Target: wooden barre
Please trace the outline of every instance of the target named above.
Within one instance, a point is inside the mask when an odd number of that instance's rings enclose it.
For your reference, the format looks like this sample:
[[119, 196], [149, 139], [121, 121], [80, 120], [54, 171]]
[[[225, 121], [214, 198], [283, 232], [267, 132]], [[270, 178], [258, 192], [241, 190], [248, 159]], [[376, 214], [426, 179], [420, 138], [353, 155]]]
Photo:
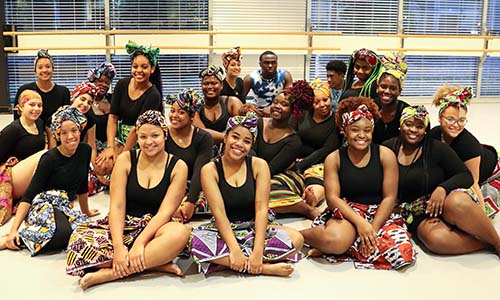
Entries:
[[378, 34], [379, 37], [385, 37], [406, 38], [435, 38], [456, 39], [500, 39], [500, 36], [488, 36], [480, 35], [482, 36], [476, 35], [444, 35], [438, 34], [440, 35], [434, 35], [424, 34], [420, 35], [414, 34], [415, 35], [403, 34]]
[[419, 52], [417, 51], [426, 52], [481, 52], [485, 53], [492, 52], [500, 52], [500, 49], [454, 49], [448, 48], [450, 49], [442, 48], [433, 49], [431, 48], [377, 48], [378, 51], [400, 51]]
[[57, 31], [43, 31], [29, 32], [9, 31], [3, 32], [3, 36], [26, 36], [49, 35], [81, 35], [92, 34], [115, 35], [123, 35], [132, 34], [136, 35], [153, 34], [166, 34], [171, 35], [176, 34], [197, 35], [195, 34], [229, 35], [307, 35], [305, 36], [314, 35], [342, 35], [342, 33], [334, 31], [322, 32], [311, 32], [289, 31], [218, 31], [214, 30], [210, 31], [182, 30], [61, 30]]

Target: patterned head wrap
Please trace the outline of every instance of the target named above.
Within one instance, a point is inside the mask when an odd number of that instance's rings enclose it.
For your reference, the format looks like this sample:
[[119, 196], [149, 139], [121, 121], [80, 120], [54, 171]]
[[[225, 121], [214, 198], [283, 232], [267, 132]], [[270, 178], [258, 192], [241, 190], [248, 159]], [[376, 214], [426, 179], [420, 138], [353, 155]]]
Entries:
[[400, 125], [401, 125], [408, 119], [414, 117], [412, 118], [418, 119], [424, 122], [426, 128], [430, 124], [430, 119], [429, 114], [424, 105], [413, 105], [415, 106], [410, 106], [403, 109], [400, 119]]
[[247, 112], [245, 116], [236, 116], [229, 118], [226, 129], [226, 133], [233, 128], [237, 127], [237, 126], [241, 125], [249, 130], [253, 136], [254, 143], [257, 137], [258, 131], [257, 124], [258, 126], [258, 119], [257, 115], [253, 112]]
[[90, 82], [86, 81], [82, 81], [79, 85], [75, 87], [75, 88], [71, 93], [71, 102], [72, 102], [78, 97], [81, 95], [85, 94], [89, 94], [92, 99], [95, 99], [99, 90], [99, 88], [94, 84]]
[[48, 58], [51, 63], [52, 67], [53, 65], [53, 61], [51, 55], [49, 54], [47, 49], [41, 49], [37, 52], [37, 56], [35, 58], [34, 62], [35, 68], [39, 59], [44, 58]]
[[374, 117], [365, 104], [361, 104], [354, 110], [350, 112], [347, 112], [343, 113], [342, 118], [342, 129], [341, 127], [342, 132], [345, 132], [345, 128], [349, 125], [363, 118], [364, 118], [368, 119], [374, 126]]
[[210, 65], [209, 67], [202, 70], [199, 74], [199, 78], [203, 79], [204, 77], [211, 76], [215, 76], [218, 80], [222, 82], [224, 79], [224, 72], [222, 68], [218, 66], [214, 65]]
[[330, 87], [328, 83], [327, 82], [323, 82], [320, 78], [315, 78], [310, 84], [314, 91], [319, 91], [326, 95], [326, 96], [330, 97]]
[[113, 80], [116, 74], [116, 70], [114, 66], [109, 62], [103, 62], [99, 67], [89, 70], [87, 75], [89, 82], [93, 82], [98, 79], [103, 75], [107, 77], [111, 80]]
[[382, 70], [379, 75], [377, 79], [377, 84], [380, 80], [380, 79], [384, 73], [390, 74], [399, 80], [401, 89], [403, 86], [406, 75], [408, 67], [407, 68], [406, 58], [403, 52], [393, 53], [387, 54], [381, 57], [382, 65]]
[[471, 98], [472, 98], [472, 94], [473, 92], [472, 87], [465, 87], [449, 94], [440, 100], [439, 105], [439, 115], [441, 115], [444, 110], [448, 107], [450, 106], [463, 107], [466, 111], [467, 109], [467, 105]]
[[60, 141], [60, 138], [62, 123], [66, 121], [71, 121], [75, 123], [81, 132], [84, 129], [87, 123], [87, 118], [75, 107], [69, 105], [65, 105], [60, 107], [52, 116], [51, 124], [50, 129], [56, 141]]
[[172, 104], [175, 102], [177, 102], [181, 109], [189, 111], [191, 113], [195, 113], [204, 106], [205, 100], [202, 94], [198, 91], [192, 88], [187, 88], [189, 89], [185, 89], [176, 96], [172, 94], [167, 94], [167, 103]]
[[136, 128], [139, 129], [142, 125], [147, 124], [155, 125], [161, 127], [164, 132], [166, 137], [168, 134], [168, 126], [165, 119], [164, 115], [160, 112], [155, 110], [147, 110], [139, 116], [136, 122]]
[[129, 55], [131, 59], [132, 59], [137, 55], [141, 54], [147, 57], [153, 66], [157, 66], [158, 57], [160, 52], [160, 48], [152, 48], [145, 45], [139, 45], [132, 41], [129, 41], [126, 45], [126, 51]]
[[222, 54], [222, 61], [224, 68], [228, 69], [227, 68], [230, 63], [231, 59], [232, 60], [240, 61], [242, 57], [241, 55], [240, 46], [233, 48]]
[[356, 50], [354, 51], [351, 56], [352, 61], [356, 61], [356, 60], [360, 59], [365, 61], [372, 67], [376, 66], [380, 59], [377, 55], [376, 53], [371, 50], [364, 48], [360, 48], [362, 49]]

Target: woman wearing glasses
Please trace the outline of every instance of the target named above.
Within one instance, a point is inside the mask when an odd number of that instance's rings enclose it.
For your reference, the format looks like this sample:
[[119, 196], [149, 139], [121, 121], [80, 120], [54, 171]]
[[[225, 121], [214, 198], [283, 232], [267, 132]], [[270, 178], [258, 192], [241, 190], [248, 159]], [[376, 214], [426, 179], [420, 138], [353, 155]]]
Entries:
[[431, 137], [439, 140], [444, 143], [449, 144], [462, 160], [473, 175], [474, 183], [472, 187], [468, 192], [479, 201], [480, 205], [485, 208], [486, 214], [491, 217], [499, 211], [498, 205], [499, 191], [500, 185], [491, 183], [500, 179], [500, 163], [498, 159], [497, 151], [491, 146], [481, 144], [465, 127], [467, 120], [468, 105], [472, 95], [472, 87], [448, 86], [443, 86], [439, 88], [434, 97], [433, 104], [439, 108], [439, 121], [440, 125], [433, 128], [430, 132]]

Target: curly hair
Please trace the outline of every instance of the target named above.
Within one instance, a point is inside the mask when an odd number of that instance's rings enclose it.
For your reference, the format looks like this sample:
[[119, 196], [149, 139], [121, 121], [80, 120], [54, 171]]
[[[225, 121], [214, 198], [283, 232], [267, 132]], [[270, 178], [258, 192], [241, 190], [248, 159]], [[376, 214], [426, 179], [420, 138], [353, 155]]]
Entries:
[[439, 107], [441, 99], [445, 98], [448, 95], [452, 93], [461, 89], [463, 87], [459, 86], [450, 86], [446, 84], [442, 86], [438, 88], [438, 89], [434, 95], [432, 103], [434, 106]]
[[290, 87], [286, 88], [283, 92], [285, 96], [290, 102], [292, 106], [292, 115], [294, 119], [295, 124], [297, 124], [304, 113], [312, 108], [313, 103], [315, 98], [314, 91], [310, 86], [305, 80], [298, 80], [293, 83]]
[[342, 100], [339, 104], [336, 111], [335, 116], [336, 125], [340, 128], [342, 128], [342, 117], [344, 113], [348, 113], [353, 111], [359, 107], [360, 105], [365, 104], [370, 112], [373, 116], [375, 122], [381, 117], [378, 106], [371, 98], [363, 97], [349, 97]]

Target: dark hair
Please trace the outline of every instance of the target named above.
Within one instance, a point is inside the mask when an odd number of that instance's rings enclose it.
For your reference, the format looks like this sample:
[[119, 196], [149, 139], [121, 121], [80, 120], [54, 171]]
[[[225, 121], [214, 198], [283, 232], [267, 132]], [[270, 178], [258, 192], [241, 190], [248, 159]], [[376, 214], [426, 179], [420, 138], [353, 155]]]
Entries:
[[[372, 87], [376, 87], [376, 82], [379, 75], [382, 69], [382, 64], [380, 60], [377, 56], [376, 66], [372, 66], [372, 71], [370, 75], [365, 82], [360, 92], [359, 96], [370, 97], [371, 93]], [[354, 66], [358, 58], [357, 59], [354, 54], [350, 56], [348, 66], [347, 73], [345, 77], [344, 86], [343, 90], [345, 91], [351, 88], [354, 80], [355, 75], [354, 70]], [[372, 51], [375, 56], [377, 55]]]
[[327, 71], [333, 71], [339, 74], [345, 75], [346, 71], [347, 71], [347, 67], [346, 63], [340, 60], [332, 60], [327, 63], [326, 68]]
[[278, 57], [273, 51], [267, 50], [268, 51], [264, 51], [261, 55], [260, 53], [259, 59], [259, 63], [261, 61], [263, 56], [268, 55], [274, 55], [277, 59]]
[[163, 97], [163, 93], [162, 82], [160, 66], [158, 61], [156, 65], [154, 66], [152, 62], [148, 57], [148, 56], [143, 53], [139, 52], [135, 53], [130, 58], [131, 64], [135, 58], [139, 55], [142, 55], [147, 58], [151, 66], [155, 68], [154, 72], [150, 74], [149, 80], [157, 89], [159, 92], [162, 99], [161, 107], [162, 111], [164, 110]]

